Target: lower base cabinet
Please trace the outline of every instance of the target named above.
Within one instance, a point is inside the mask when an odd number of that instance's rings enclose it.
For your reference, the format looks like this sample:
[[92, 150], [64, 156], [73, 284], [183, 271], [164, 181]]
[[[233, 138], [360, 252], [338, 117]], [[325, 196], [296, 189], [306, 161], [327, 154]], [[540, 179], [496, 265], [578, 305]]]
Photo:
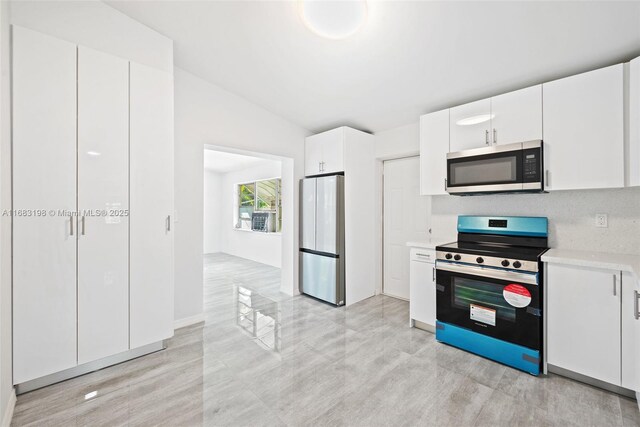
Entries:
[[410, 322], [417, 321], [435, 328], [436, 312], [435, 264], [435, 250], [417, 248], [411, 248], [410, 253]]
[[547, 264], [546, 296], [547, 338], [547, 364], [613, 385], [633, 390], [638, 390], [638, 368], [640, 357], [637, 347], [640, 336], [640, 320], [635, 319], [637, 307], [634, 300], [635, 292], [640, 292], [637, 282], [632, 275], [616, 270], [599, 269], [568, 265]]

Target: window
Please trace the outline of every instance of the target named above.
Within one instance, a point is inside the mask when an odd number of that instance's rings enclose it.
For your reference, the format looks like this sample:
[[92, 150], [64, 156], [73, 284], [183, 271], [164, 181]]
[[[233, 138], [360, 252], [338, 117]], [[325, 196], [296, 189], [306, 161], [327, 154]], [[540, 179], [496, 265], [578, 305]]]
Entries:
[[[237, 188], [238, 202], [237, 220], [235, 226], [239, 229], [275, 232], [280, 232], [282, 225], [281, 184], [281, 178], [272, 179], [238, 184]], [[261, 213], [257, 219], [252, 227], [254, 213]]]

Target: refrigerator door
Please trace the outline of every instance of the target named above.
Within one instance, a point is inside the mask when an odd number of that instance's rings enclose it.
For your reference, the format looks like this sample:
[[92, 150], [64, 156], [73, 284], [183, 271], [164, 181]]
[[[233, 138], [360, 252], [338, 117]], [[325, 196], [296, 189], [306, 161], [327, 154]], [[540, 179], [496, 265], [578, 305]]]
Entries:
[[316, 186], [317, 178], [308, 178], [300, 180], [300, 247], [303, 249], [316, 250]]
[[344, 227], [342, 223], [343, 221], [342, 209], [344, 186], [342, 176], [329, 176], [327, 177], [317, 178], [316, 193], [317, 193], [316, 214], [316, 251], [331, 254], [340, 254], [342, 247], [341, 240], [341, 233]]
[[301, 282], [301, 291], [306, 294], [331, 303], [337, 305], [344, 305], [344, 283], [342, 279], [341, 270], [340, 259], [335, 257], [319, 255], [305, 252], [300, 252]]

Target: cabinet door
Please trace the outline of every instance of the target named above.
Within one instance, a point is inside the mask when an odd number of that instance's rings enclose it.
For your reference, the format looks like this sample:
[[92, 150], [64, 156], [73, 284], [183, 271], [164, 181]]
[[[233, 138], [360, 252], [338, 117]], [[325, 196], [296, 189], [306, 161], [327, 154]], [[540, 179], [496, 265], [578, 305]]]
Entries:
[[172, 237], [173, 193], [173, 76], [169, 73], [131, 62], [130, 69], [130, 348], [134, 348], [165, 339], [173, 335], [173, 241]]
[[494, 144], [505, 144], [542, 139], [542, 85], [537, 85], [532, 87], [512, 92], [491, 98], [492, 131], [490, 137]]
[[632, 274], [623, 272], [622, 279], [622, 383], [622, 387], [632, 390], [640, 391], [640, 284]]
[[620, 385], [620, 348], [621, 344], [620, 309], [621, 300], [620, 283], [620, 272], [552, 264], [547, 266], [547, 352], [549, 364], [597, 379], [611, 384]]
[[629, 101], [629, 157], [628, 161], [629, 175], [628, 186], [640, 186], [640, 56], [630, 62]]
[[410, 318], [435, 327], [436, 313], [435, 265], [432, 261], [434, 261], [428, 251], [421, 249], [411, 248], [410, 273]]
[[484, 99], [456, 107], [450, 108], [450, 151], [455, 152], [470, 149], [483, 147], [490, 145], [491, 113], [491, 99]]
[[129, 348], [129, 340], [128, 225], [128, 187], [129, 181], [128, 148], [128, 107], [129, 103], [128, 84], [128, 61], [84, 47], [78, 47], [78, 204], [80, 217], [78, 241], [78, 363], [82, 364], [124, 351]]
[[321, 139], [316, 138], [312, 136], [305, 139], [305, 176], [311, 176], [321, 174], [322, 166], [322, 150]]
[[322, 173], [324, 174], [335, 173], [344, 171], [344, 155], [345, 133], [345, 128], [343, 127], [323, 133], [321, 138], [322, 150]]
[[621, 64], [543, 84], [543, 115], [545, 150], [545, 167], [549, 172], [547, 190], [561, 190], [624, 187], [624, 140], [623, 65]]
[[75, 216], [70, 215], [76, 211], [76, 45], [32, 31], [13, 26], [12, 72], [13, 80], [13, 210], [41, 210], [46, 214], [31, 216], [13, 216], [13, 378], [15, 385], [75, 366], [77, 362], [76, 317], [76, 231]]
[[449, 110], [443, 110], [421, 116], [420, 121], [420, 195], [440, 195], [447, 194], [446, 189], [446, 179], [447, 175], [446, 170], [447, 165], [446, 156], [449, 151]]

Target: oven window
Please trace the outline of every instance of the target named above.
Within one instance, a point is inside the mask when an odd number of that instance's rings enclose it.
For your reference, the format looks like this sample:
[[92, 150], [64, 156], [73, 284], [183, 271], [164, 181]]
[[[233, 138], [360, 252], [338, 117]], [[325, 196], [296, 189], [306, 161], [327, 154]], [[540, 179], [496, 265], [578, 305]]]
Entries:
[[507, 157], [495, 157], [479, 160], [474, 160], [455, 162], [449, 162], [450, 174], [450, 180], [449, 185], [459, 186], [498, 183], [513, 183], [517, 182], [517, 156], [509, 156]]
[[503, 294], [504, 287], [493, 283], [458, 277], [453, 277], [453, 291], [452, 295], [453, 301], [453, 306], [470, 311], [470, 304], [475, 304], [496, 310], [496, 317], [515, 323], [516, 318], [516, 309], [505, 301]]

